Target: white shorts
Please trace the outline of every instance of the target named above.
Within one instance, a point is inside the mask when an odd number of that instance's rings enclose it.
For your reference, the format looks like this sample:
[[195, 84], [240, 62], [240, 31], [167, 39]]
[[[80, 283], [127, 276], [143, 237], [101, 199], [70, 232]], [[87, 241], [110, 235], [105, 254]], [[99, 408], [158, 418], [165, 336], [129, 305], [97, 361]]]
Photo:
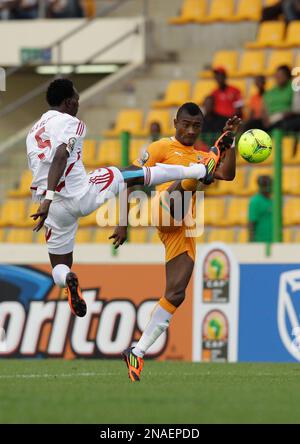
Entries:
[[45, 222], [46, 233], [45, 236], [49, 253], [58, 255], [67, 254], [73, 251], [76, 233], [78, 228], [78, 218], [85, 216], [91, 213], [101, 206], [105, 201], [114, 196], [124, 187], [124, 179], [119, 169], [115, 167], [100, 168], [88, 174], [88, 189], [80, 198], [70, 198], [62, 197], [56, 194], [50, 207], [48, 216]]

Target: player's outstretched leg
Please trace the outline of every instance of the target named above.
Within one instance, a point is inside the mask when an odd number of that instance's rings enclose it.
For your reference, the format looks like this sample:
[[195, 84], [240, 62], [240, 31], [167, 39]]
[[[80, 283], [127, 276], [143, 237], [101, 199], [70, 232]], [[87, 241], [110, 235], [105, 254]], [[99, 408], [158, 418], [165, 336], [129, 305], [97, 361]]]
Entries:
[[143, 368], [144, 362], [144, 360], [140, 357], [136, 356], [132, 351], [134, 347], [131, 347], [127, 349], [122, 353], [122, 356], [127, 366], [128, 370], [128, 375], [131, 381], [135, 382], [139, 382], [140, 380], [140, 374]]
[[87, 307], [80, 290], [78, 279], [76, 274], [72, 272], [69, 272], [66, 277], [66, 290], [71, 311], [75, 315], [79, 317], [84, 317], [87, 311]]

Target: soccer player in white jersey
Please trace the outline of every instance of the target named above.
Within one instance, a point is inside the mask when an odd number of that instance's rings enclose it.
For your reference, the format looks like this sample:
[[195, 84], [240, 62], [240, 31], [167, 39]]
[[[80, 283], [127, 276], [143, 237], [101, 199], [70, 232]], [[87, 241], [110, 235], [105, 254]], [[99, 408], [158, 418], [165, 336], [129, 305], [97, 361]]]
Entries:
[[99, 168], [87, 175], [82, 162], [82, 146], [86, 131], [86, 125], [76, 117], [79, 106], [79, 96], [71, 81], [67, 79], [56, 79], [49, 85], [46, 97], [50, 108], [34, 125], [26, 138], [28, 162], [33, 175], [31, 188], [33, 200], [40, 201], [40, 205], [36, 213], [31, 216], [34, 220], [38, 220], [33, 230], [38, 232], [45, 224], [46, 232], [46, 238], [54, 282], [59, 286], [66, 289], [71, 310], [73, 314], [81, 317], [86, 314], [86, 304], [82, 296], [77, 275], [71, 271], [73, 260], [73, 250], [75, 237], [78, 226], [78, 218], [90, 214], [103, 204], [111, 196], [117, 194], [126, 182], [128, 186], [141, 185], [155, 185], [166, 182], [190, 178], [209, 181], [213, 179], [213, 175], [220, 159], [219, 148], [213, 147], [207, 159], [203, 162], [186, 167], [179, 165], [168, 165], [158, 164], [153, 167], [137, 167], [133, 166], [121, 170], [115, 167]]

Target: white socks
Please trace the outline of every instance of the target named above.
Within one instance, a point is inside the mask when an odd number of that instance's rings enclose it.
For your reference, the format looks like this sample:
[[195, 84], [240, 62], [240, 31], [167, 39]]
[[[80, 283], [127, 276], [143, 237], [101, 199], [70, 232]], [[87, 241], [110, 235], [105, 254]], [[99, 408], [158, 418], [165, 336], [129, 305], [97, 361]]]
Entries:
[[173, 165], [157, 163], [155, 167], [143, 167], [145, 179], [145, 185], [156, 185], [175, 180], [190, 179], [196, 179], [198, 180], [206, 176], [206, 167], [202, 164], [195, 164], [187, 167], [180, 165]]
[[144, 332], [141, 337], [136, 346], [132, 351], [136, 356], [143, 357], [146, 352], [157, 339], [169, 326], [169, 322], [173, 315], [163, 308], [158, 304], [154, 309], [152, 313], [151, 318]]
[[66, 287], [66, 278], [67, 274], [71, 271], [69, 267], [64, 264], [59, 264], [55, 266], [52, 271], [53, 281], [54, 279], [55, 284], [62, 288]]

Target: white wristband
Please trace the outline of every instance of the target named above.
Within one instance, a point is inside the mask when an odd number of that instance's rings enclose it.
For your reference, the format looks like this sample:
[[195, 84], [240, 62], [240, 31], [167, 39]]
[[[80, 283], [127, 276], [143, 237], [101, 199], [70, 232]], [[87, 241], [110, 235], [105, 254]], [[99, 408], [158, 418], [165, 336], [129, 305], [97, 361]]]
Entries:
[[45, 200], [49, 200], [52, 201], [54, 197], [54, 194], [55, 192], [51, 190], [47, 190], [46, 193]]

